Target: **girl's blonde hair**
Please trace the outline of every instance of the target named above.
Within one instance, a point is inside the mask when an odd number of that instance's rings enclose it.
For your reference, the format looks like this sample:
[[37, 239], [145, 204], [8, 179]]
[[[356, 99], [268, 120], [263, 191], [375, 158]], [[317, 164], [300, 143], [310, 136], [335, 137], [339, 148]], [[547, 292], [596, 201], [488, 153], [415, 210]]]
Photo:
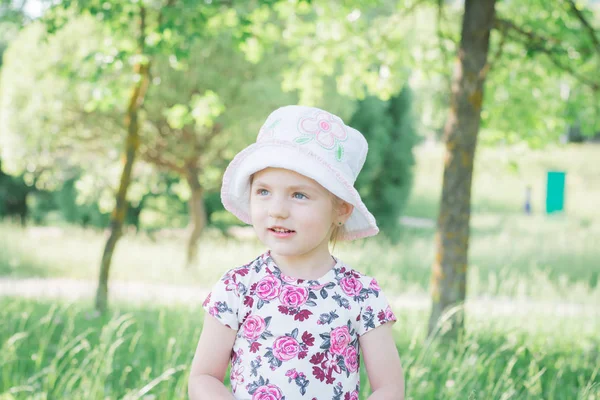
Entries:
[[[338, 239], [345, 233], [345, 226], [343, 225], [334, 224], [331, 235], [329, 239], [329, 243], [332, 243], [332, 251], [334, 250]], [[335, 195], [333, 193], [329, 192], [331, 196], [334, 211], [338, 211], [340, 207], [345, 201], [341, 199]]]

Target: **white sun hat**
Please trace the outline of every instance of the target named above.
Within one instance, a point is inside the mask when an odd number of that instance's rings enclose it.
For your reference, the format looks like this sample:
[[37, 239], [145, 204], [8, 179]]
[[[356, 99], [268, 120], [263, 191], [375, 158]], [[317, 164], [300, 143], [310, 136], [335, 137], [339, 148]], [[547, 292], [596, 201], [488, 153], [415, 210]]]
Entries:
[[318, 108], [293, 105], [282, 107], [271, 113], [259, 132], [256, 143], [249, 146], [236, 155], [227, 168], [224, 174], [221, 191], [221, 197], [224, 207], [245, 223], [251, 224], [250, 211], [250, 178], [254, 173], [269, 167], [292, 170], [314, 180], [338, 197], [354, 206], [354, 210], [345, 224], [345, 228], [338, 240], [351, 240], [376, 235], [379, 231], [375, 219], [362, 201], [359, 194], [353, 185], [364, 164], [368, 150], [367, 141], [359, 131], [346, 125], [339, 117]]

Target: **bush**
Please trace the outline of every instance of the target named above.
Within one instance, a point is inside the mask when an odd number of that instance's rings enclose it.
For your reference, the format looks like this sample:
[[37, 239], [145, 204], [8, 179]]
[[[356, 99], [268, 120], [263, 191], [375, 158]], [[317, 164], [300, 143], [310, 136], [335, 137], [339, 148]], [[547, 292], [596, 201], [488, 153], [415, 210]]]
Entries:
[[350, 125], [362, 132], [369, 144], [369, 152], [364, 167], [356, 182], [356, 187], [368, 208], [373, 213], [382, 232], [393, 241], [397, 240], [399, 232], [399, 218], [409, 196], [413, 180], [413, 173], [412, 169], [415, 162], [413, 151], [414, 146], [418, 143], [420, 138], [415, 127], [412, 111], [412, 92], [406, 85], [399, 94], [388, 101], [383, 101], [374, 97], [368, 97], [360, 102], [356, 111], [350, 121]]

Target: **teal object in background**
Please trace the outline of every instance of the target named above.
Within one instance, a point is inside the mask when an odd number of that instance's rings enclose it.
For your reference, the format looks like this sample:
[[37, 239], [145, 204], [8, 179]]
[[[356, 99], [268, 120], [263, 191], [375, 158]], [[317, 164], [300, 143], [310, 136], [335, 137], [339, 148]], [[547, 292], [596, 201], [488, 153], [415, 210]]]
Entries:
[[565, 185], [566, 173], [561, 171], [548, 171], [547, 176], [546, 208], [546, 212], [549, 213], [564, 211], [565, 195]]

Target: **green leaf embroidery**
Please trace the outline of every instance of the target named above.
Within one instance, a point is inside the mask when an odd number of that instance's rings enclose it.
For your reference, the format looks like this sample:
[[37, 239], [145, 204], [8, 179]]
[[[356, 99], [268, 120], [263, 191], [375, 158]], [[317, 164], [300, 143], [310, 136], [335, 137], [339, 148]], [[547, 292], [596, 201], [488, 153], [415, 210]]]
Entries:
[[295, 141], [296, 142], [300, 144], [304, 144], [311, 141], [312, 139], [312, 137], [310, 136], [301, 136], [296, 138]]
[[338, 146], [336, 150], [336, 160], [338, 161], [342, 161], [343, 156], [344, 152], [343, 147], [338, 142]]

